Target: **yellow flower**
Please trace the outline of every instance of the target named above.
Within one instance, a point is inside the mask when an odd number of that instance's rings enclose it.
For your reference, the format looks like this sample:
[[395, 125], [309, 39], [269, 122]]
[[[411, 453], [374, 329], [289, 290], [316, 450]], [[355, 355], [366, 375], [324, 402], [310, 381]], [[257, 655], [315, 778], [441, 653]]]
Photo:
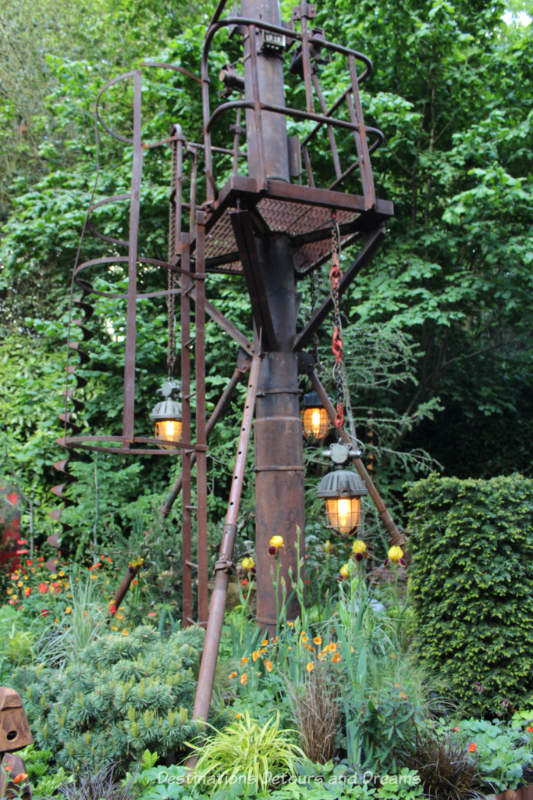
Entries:
[[247, 681], [247, 674], [245, 673], [243, 673], [240, 678], [240, 683], [241, 685], [245, 685]]
[[287, 623], [288, 626], [292, 628], [294, 626], [294, 622], [290, 620], [288, 620]]
[[279, 535], [275, 535], [270, 538], [269, 543], [268, 552], [272, 555], [276, 555], [280, 548], [284, 547], [284, 542], [283, 537]]
[[272, 662], [268, 660], [266, 661], [265, 662], [265, 667], [268, 672], [272, 672], [273, 668]]
[[260, 652], [259, 650], [255, 650], [252, 654], [252, 659], [254, 663], [260, 656]]
[[241, 568], [245, 570], [247, 572], [251, 570], [255, 567], [255, 563], [252, 557], [246, 557], [242, 559], [241, 564]]
[[65, 613], [68, 614], [70, 614], [72, 610], [70, 606], [67, 606], [65, 609]]
[[143, 561], [144, 561], [142, 557], [139, 557], [129, 562], [129, 567], [136, 568], [137, 568], [143, 565]]
[[365, 542], [359, 539], [355, 539], [352, 546], [352, 554], [362, 554], [366, 552], [367, 546]]
[[62, 570], [60, 570], [58, 574], [60, 577], [64, 577], [65, 576], [65, 572]]
[[242, 718], [242, 714], [238, 712], [237, 712], [235, 716], [236, 719], [240, 719]]
[[322, 644], [322, 638], [319, 636], [315, 636], [313, 639], [313, 643], [318, 646]]
[[327, 555], [328, 555], [333, 552], [333, 546], [330, 540], [329, 539], [325, 542], [324, 546], [324, 550]]
[[400, 546], [395, 545], [389, 548], [388, 553], [388, 559], [394, 563], [398, 563], [404, 556], [404, 552]]
[[267, 639], [263, 639], [261, 643], [262, 647], [266, 647], [268, 644], [269, 643]]
[[304, 633], [302, 633], [301, 638], [302, 643], [305, 644], [308, 642], [308, 636]]
[[339, 571], [339, 574], [342, 579], [347, 579], [350, 575], [350, 569], [348, 564], [347, 563], [343, 565], [342, 565]]
[[24, 585], [22, 580], [20, 580], [17, 582], [17, 586], [19, 587], [22, 587]]
[[306, 669], [308, 673], [312, 672], [314, 668], [314, 666], [313, 662], [308, 662], [306, 666]]

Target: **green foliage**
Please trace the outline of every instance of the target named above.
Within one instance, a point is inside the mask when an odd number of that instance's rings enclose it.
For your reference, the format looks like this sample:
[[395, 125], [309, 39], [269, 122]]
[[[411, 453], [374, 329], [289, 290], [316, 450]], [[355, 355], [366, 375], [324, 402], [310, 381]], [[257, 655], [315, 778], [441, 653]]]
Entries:
[[52, 754], [50, 750], [37, 750], [34, 745], [29, 745], [19, 753], [25, 764], [29, 782], [32, 788], [32, 796], [33, 800], [46, 800], [55, 794], [60, 787], [72, 782], [73, 778], [67, 774], [63, 767], [58, 767], [54, 766]]
[[194, 769], [195, 780], [201, 784], [218, 786], [231, 785], [238, 781], [263, 789], [267, 788], [275, 776], [294, 774], [296, 762], [304, 753], [294, 742], [294, 731], [281, 729], [279, 713], [262, 725], [251, 718], [249, 711], [245, 710], [241, 716], [219, 732], [209, 742], [193, 747], [199, 757]]
[[484, 781], [497, 792], [516, 787], [521, 783], [523, 770], [533, 759], [533, 747], [522, 744], [516, 731], [497, 720], [491, 722], [477, 719], [469, 719], [458, 722], [457, 738], [461, 740], [464, 747], [468, 744], [474, 744], [480, 774]]
[[533, 600], [530, 589], [533, 572], [533, 512], [530, 501], [533, 481], [515, 474], [487, 481], [432, 477], [412, 485], [406, 494], [412, 509], [409, 528], [412, 554], [411, 592], [415, 613], [421, 660], [448, 674], [451, 689], [469, 714], [502, 715], [526, 701], [533, 687], [530, 666], [530, 637], [533, 614]]
[[89, 768], [98, 770], [106, 765], [115, 764], [123, 771], [139, 758], [144, 749], [156, 750], [166, 757], [183, 751], [186, 740], [196, 733], [196, 726], [191, 721], [191, 709], [195, 686], [195, 674], [202, 634], [197, 628], [181, 631], [164, 640], [151, 627], [138, 627], [128, 635], [111, 633], [92, 642], [79, 654], [77, 659], [60, 670], [50, 668], [46, 663], [21, 668], [14, 674], [12, 683], [21, 694], [36, 743], [40, 748], [53, 750], [58, 764], [76, 773]]

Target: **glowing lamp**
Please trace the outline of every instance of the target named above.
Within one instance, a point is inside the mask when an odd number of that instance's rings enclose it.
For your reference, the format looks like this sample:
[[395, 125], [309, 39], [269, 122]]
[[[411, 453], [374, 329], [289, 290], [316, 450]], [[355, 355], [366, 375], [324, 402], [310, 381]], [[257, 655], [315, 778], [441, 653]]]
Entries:
[[155, 438], [164, 442], [168, 442], [168, 444], [159, 443], [159, 446], [165, 449], [173, 449], [175, 445], [181, 441], [182, 435], [182, 409], [181, 404], [176, 398], [180, 389], [180, 385], [178, 381], [168, 379], [158, 391], [165, 398], [156, 404], [151, 412], [150, 417], [155, 423]]
[[301, 419], [305, 438], [313, 438], [317, 441], [322, 441], [327, 435], [330, 428], [330, 422], [328, 414], [326, 410], [322, 405], [317, 393], [313, 391], [304, 395], [303, 403], [303, 407], [301, 411]]
[[[361, 497], [368, 494], [366, 486], [358, 474], [350, 470], [338, 468], [322, 477], [317, 489], [317, 496], [325, 499], [326, 511], [328, 526], [340, 533], [346, 535], [358, 531], [361, 519]], [[335, 444], [330, 449], [329, 454], [335, 463], [342, 464], [346, 462], [350, 455], [349, 449], [343, 445]]]

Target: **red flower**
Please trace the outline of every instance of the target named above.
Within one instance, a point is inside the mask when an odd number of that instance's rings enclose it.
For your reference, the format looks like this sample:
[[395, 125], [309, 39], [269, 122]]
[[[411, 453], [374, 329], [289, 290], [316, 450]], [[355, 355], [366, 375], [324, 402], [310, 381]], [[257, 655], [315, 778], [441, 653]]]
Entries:
[[116, 613], [117, 609], [116, 604], [112, 603], [109, 606], [109, 611], [112, 616]]
[[241, 580], [241, 585], [243, 586], [247, 586], [248, 584], [248, 580], [245, 578]]
[[45, 608], [46, 609], [42, 609], [40, 613], [42, 615], [40, 616], [46, 617], [50, 612], [49, 610]]
[[476, 743], [473, 742], [469, 744], [468, 748], [468, 752], [473, 753], [475, 753], [477, 749], [477, 747]]
[[25, 596], [27, 597], [31, 594], [32, 590], [32, 588], [30, 587], [25, 587], [24, 592]]
[[45, 582], [41, 582], [38, 587], [38, 589], [39, 593], [43, 594], [47, 592], [48, 591], [48, 587], [46, 583]]
[[157, 613], [155, 612], [148, 612], [147, 616], [151, 618], [156, 617], [157, 615]]
[[24, 538], [20, 538], [16, 540], [18, 545], [27, 544], [28, 542], [28, 540]]
[[12, 492], [7, 495], [7, 499], [10, 504], [16, 505], [18, 501], [18, 497], [17, 493], [13, 492]]
[[26, 566], [32, 566], [33, 564], [32, 560], [31, 559], [27, 559], [26, 562]]

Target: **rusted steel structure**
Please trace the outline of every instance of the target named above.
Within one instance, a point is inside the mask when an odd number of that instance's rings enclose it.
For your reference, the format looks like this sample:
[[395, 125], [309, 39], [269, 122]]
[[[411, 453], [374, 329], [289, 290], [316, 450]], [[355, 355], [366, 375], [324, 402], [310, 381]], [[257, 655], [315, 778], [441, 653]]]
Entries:
[[[268, 542], [272, 535], [282, 535], [285, 543], [279, 554], [280, 574], [288, 589], [298, 565], [297, 530], [304, 532], [303, 446], [299, 407], [299, 375], [305, 371], [334, 421], [336, 413], [316, 374], [312, 356], [306, 351], [319, 327], [377, 249], [393, 211], [391, 202], [376, 196], [370, 155], [384, 138], [378, 129], [365, 125], [359, 90], [372, 68], [366, 55], [327, 40], [323, 31], [314, 26], [316, 7], [303, 0], [294, 8], [290, 22], [281, 21], [279, 0], [242, 0], [241, 12], [229, 11], [227, 0], [219, 1], [204, 38], [200, 78], [179, 67], [151, 63], [107, 83], [99, 98], [120, 81], [131, 81], [134, 99], [131, 137], [114, 131], [97, 111], [103, 129], [133, 150], [131, 192], [93, 202], [88, 214], [86, 230], [111, 245], [114, 254], [76, 264], [74, 279], [84, 294], [77, 303], [84, 316], [72, 321], [81, 327], [82, 340], [90, 336], [84, 319], [91, 313], [91, 298], [101, 293], [91, 276], [124, 265], [128, 291], [109, 295], [126, 304], [126, 328], [122, 430], [114, 436], [87, 436], [72, 428], [76, 401], [73, 384], [66, 385], [63, 446], [116, 453], [180, 456], [182, 470], [161, 509], [165, 516], [181, 491], [184, 622], [208, 625], [194, 716], [207, 716], [217, 651], [252, 415], [255, 409], [255, 449], [257, 620], [265, 630], [274, 630], [279, 599], [273, 587]], [[135, 432], [136, 309], [140, 302], [178, 296], [179, 302], [183, 436], [174, 448]], [[207, 437], [225, 408], [238, 381], [250, 369], [249, 387], [209, 618], [207, 560]], [[142, 136], [141, 94], [144, 69], [174, 69], [202, 96], [203, 142], [189, 141], [179, 120], [162, 140], [148, 143]], [[143, 160], [156, 148], [167, 148], [172, 160], [168, 260], [141, 257], [138, 245]], [[237, 366], [208, 421], [205, 406], [205, 328], [209, 321], [219, 325], [239, 347]], [[211, 272], [240, 276], [250, 297], [253, 333], [249, 338], [208, 300], [208, 280]], [[340, 247], [351, 250], [334, 297], [329, 295], [303, 320], [299, 315], [301, 284], [316, 275]], [[129, 238], [100, 234], [92, 224], [92, 214], [104, 204], [129, 201]], [[354, 462], [395, 544], [403, 539], [358, 456]], [[211, 55], [222, 33], [229, 33], [241, 58], [213, 75]], [[168, 276], [167, 289], [141, 291], [143, 271], [159, 269]], [[331, 65], [341, 87], [335, 97], [321, 85], [321, 72]], [[68, 459], [57, 464], [67, 478], [54, 492], [61, 498], [69, 478]], [[68, 359], [67, 374], [79, 384], [84, 382]], [[83, 358], [83, 346], [73, 340], [68, 347]], [[193, 592], [195, 579], [198, 585], [197, 613], [195, 618]], [[299, 613], [294, 600], [287, 617]], [[198, 562], [191, 561], [194, 537]], [[286, 100], [286, 94], [304, 101]]]

